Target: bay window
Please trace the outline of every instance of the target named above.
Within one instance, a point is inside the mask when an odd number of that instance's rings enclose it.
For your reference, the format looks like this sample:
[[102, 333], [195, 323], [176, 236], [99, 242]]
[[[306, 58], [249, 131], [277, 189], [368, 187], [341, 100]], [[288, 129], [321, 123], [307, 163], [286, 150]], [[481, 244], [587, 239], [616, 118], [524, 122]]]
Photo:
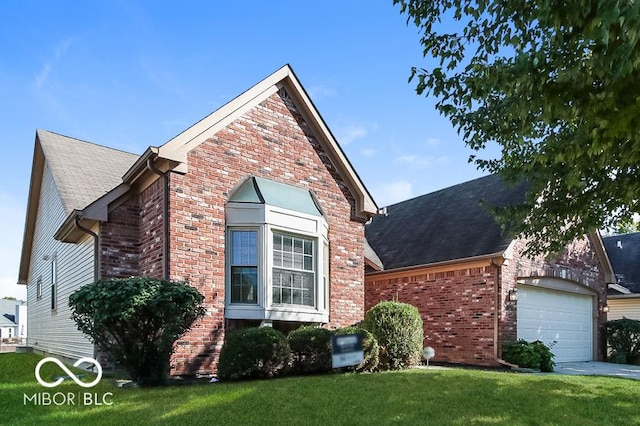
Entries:
[[226, 236], [227, 282], [225, 317], [229, 319], [268, 320], [328, 323], [328, 224], [311, 191], [256, 177], [249, 177], [231, 195], [225, 210], [227, 230]]

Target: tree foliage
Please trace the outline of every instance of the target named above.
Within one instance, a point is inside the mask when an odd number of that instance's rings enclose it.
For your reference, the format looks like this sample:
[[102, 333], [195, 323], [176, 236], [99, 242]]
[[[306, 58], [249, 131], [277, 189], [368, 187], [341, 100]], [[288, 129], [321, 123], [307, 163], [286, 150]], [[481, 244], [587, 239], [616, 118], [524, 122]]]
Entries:
[[639, 232], [640, 230], [640, 222], [636, 221], [635, 218], [630, 218], [628, 219], [624, 219], [619, 221], [614, 231], [615, 234], [623, 234]]
[[611, 349], [608, 357], [610, 361], [631, 364], [637, 364], [640, 359], [640, 321], [623, 317], [623, 318], [606, 322], [605, 327], [608, 345]]
[[76, 323], [78, 329], [86, 334], [103, 350], [114, 356], [140, 386], [152, 386], [164, 383], [168, 374], [170, 357], [173, 351], [173, 343], [190, 328], [193, 322], [205, 313], [202, 303], [204, 298], [196, 289], [185, 283], [139, 277], [103, 280], [82, 287], [70, 295], [69, 301], [72, 311], [72, 318]]
[[618, 221], [629, 218], [640, 209], [640, 6], [637, 1], [597, 0], [544, 1], [536, 0], [489, 1], [485, 0], [393, 0], [419, 29], [427, 66], [412, 69], [411, 78], [419, 94], [429, 94], [438, 98], [436, 109], [450, 120], [470, 148], [480, 152], [490, 143], [501, 147], [501, 158], [486, 159], [473, 155], [469, 159], [483, 170], [500, 174], [508, 181], [527, 180], [530, 189], [525, 203], [498, 211], [498, 220], [515, 225], [514, 232], [529, 239], [529, 252], [533, 254], [559, 250], [568, 242], [598, 228], [613, 228]]

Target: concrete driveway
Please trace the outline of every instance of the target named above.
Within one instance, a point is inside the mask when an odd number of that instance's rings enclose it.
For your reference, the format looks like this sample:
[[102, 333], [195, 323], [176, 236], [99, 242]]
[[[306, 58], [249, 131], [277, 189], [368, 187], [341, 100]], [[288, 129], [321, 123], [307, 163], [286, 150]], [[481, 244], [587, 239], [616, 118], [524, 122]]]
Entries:
[[577, 362], [557, 363], [554, 368], [554, 374], [577, 375], [593, 375], [619, 377], [631, 379], [640, 380], [640, 366], [622, 364], [618, 364], [603, 362], [590, 361], [586, 362]]

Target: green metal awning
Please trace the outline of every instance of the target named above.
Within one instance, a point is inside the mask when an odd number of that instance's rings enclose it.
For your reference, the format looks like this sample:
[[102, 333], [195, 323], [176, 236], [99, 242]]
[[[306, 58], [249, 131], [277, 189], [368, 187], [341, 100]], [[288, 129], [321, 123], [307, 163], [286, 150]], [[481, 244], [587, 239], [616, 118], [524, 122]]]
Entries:
[[258, 177], [252, 176], [247, 179], [234, 191], [229, 200], [231, 202], [248, 203], [265, 204], [303, 213], [318, 216], [323, 216], [322, 212], [316, 202], [310, 191], [275, 181]]

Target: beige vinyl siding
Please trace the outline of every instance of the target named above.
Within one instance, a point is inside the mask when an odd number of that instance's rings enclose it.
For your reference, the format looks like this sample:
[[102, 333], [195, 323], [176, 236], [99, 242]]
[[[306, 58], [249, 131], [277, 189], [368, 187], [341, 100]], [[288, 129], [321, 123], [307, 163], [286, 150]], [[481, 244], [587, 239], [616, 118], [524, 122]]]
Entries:
[[632, 297], [626, 298], [615, 299], [609, 298], [607, 302], [609, 309], [607, 316], [607, 320], [613, 320], [620, 319], [624, 317], [631, 319], [640, 320], [640, 297]]
[[[28, 344], [37, 350], [73, 359], [94, 355], [94, 347], [88, 338], [77, 329], [72, 319], [68, 301], [69, 295], [79, 287], [93, 281], [93, 242], [90, 236], [78, 244], [64, 243], [54, 240], [53, 235], [67, 216], [50, 169], [45, 164], [33, 241], [27, 290], [28, 306]], [[55, 310], [51, 310], [51, 262], [56, 258], [57, 293]], [[42, 295], [39, 299], [36, 293], [38, 277], [42, 280]]]

